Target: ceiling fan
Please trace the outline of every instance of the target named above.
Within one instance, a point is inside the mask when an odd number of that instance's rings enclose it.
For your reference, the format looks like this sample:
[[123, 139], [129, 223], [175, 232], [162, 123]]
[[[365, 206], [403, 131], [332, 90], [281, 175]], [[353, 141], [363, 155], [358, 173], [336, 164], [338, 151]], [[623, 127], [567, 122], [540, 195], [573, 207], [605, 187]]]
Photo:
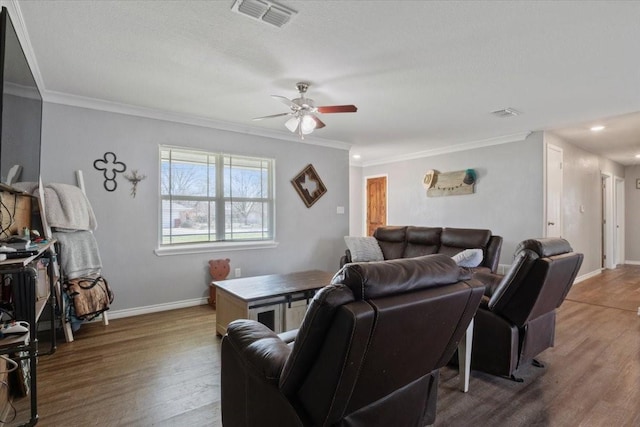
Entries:
[[303, 140], [305, 135], [310, 134], [316, 129], [326, 126], [314, 113], [320, 113], [324, 114], [331, 113], [338, 113], [357, 112], [357, 107], [353, 105], [315, 106], [313, 99], [304, 97], [310, 83], [306, 82], [298, 82], [296, 85], [300, 95], [299, 97], [291, 100], [285, 97], [276, 95], [271, 96], [290, 107], [291, 111], [289, 112], [254, 118], [253, 120], [261, 120], [271, 118], [286, 116], [292, 116], [284, 125], [292, 132], [297, 133]]

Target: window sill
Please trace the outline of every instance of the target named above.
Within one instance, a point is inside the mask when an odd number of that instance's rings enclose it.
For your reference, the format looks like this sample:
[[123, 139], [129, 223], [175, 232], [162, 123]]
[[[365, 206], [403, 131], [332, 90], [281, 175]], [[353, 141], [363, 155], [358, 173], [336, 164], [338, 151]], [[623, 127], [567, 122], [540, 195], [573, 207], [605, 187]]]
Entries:
[[278, 247], [278, 242], [274, 241], [261, 241], [259, 242], [226, 242], [206, 244], [191, 244], [161, 247], [155, 249], [154, 252], [157, 256], [165, 256], [189, 254], [201, 253], [224, 252], [240, 250], [267, 249]]

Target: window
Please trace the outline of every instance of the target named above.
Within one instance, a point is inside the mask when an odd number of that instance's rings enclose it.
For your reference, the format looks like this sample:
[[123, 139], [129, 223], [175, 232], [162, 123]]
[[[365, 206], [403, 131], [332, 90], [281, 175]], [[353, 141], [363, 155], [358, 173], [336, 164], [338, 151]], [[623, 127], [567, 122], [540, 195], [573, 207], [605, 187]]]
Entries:
[[220, 242], [272, 241], [274, 237], [274, 160], [261, 158], [239, 156], [221, 153], [214, 153], [169, 147], [160, 147], [161, 177], [161, 213], [160, 246]]

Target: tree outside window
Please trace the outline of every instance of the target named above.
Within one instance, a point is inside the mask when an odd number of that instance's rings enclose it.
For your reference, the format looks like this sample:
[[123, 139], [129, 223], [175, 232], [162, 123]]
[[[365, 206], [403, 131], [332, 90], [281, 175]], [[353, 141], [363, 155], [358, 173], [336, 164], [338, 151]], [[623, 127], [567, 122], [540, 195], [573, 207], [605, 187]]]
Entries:
[[229, 241], [261, 241], [274, 239], [274, 199], [273, 182], [274, 160], [218, 153], [211, 153], [171, 147], [160, 147], [161, 169], [161, 245], [173, 245], [187, 243], [203, 243]]

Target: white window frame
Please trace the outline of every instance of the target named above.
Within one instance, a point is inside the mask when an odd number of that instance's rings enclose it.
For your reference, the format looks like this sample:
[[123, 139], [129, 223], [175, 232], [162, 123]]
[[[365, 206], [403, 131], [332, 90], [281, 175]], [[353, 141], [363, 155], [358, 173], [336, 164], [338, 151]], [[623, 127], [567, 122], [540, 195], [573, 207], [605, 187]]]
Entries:
[[[235, 250], [270, 248], [278, 247], [275, 238], [276, 232], [275, 207], [276, 203], [275, 188], [275, 160], [268, 158], [202, 150], [175, 146], [160, 145], [158, 153], [159, 175], [159, 190], [158, 239], [156, 248], [154, 252], [159, 256], [192, 253], [217, 252]], [[216, 211], [215, 215], [217, 240], [202, 242], [178, 243], [163, 243], [163, 201], [172, 200], [170, 196], [163, 195], [162, 176], [163, 151], [168, 150], [183, 154], [190, 154], [216, 157], [216, 196], [187, 196], [190, 200], [215, 201]], [[224, 240], [225, 230], [224, 224], [225, 218], [225, 203], [233, 199], [224, 194], [224, 167], [225, 158], [230, 158], [233, 164], [233, 159], [247, 159], [263, 161], [269, 164], [268, 197], [259, 199], [263, 203], [267, 202], [269, 223], [265, 228], [271, 231], [269, 238], [254, 240]], [[176, 196], [184, 199], [186, 195]]]

